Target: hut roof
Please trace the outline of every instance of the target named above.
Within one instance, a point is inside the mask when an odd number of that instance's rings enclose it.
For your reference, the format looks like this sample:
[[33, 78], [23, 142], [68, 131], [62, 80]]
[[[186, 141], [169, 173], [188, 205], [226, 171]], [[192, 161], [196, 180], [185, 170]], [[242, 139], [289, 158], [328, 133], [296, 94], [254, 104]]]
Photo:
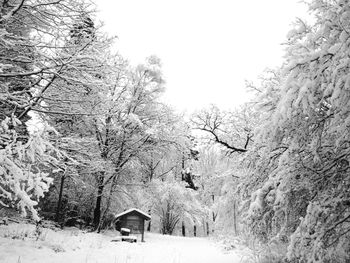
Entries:
[[121, 217], [127, 214], [129, 214], [135, 212], [140, 215], [140, 216], [146, 220], [150, 220], [151, 218], [151, 216], [144, 212], [136, 208], [132, 208], [130, 209], [129, 209], [121, 213], [115, 215], [116, 219]]

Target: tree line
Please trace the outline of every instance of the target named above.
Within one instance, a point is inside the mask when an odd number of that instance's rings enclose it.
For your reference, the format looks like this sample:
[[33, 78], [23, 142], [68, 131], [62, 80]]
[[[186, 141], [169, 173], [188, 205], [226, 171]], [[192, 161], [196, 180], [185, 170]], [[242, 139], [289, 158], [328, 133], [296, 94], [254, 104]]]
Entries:
[[[348, 262], [350, 253], [350, 202], [349, 149], [350, 128], [349, 58], [350, 4], [347, 0], [328, 1], [318, 0], [306, 2], [311, 18], [307, 21], [297, 19], [292, 29], [287, 35], [285, 60], [279, 68], [265, 71], [258, 83], [247, 83], [247, 89], [255, 94], [250, 102], [242, 106], [240, 110], [225, 112], [215, 107], [200, 112], [193, 117], [195, 128], [204, 132], [206, 139], [218, 145], [222, 150], [223, 155], [231, 156], [231, 162], [235, 165], [220, 191], [224, 199], [223, 207], [229, 207], [232, 212], [222, 212], [221, 221], [230, 229], [236, 228], [234, 232], [253, 236], [271, 248], [276, 244], [281, 244], [281, 255], [277, 260], [269, 248], [264, 262]], [[233, 212], [238, 205], [238, 214]], [[238, 226], [234, 218], [238, 215]]]
[[[184, 162], [188, 157], [192, 143], [188, 127], [170, 107], [160, 102], [159, 98], [165, 90], [159, 57], [149, 56], [142, 65], [131, 66], [125, 58], [112, 50], [113, 39], [106, 35], [94, 20], [95, 9], [89, 2], [77, 0], [39, 1], [9, 0], [1, 2], [1, 40], [1, 69], [0, 74], [1, 96], [1, 140], [0, 201], [2, 206], [15, 208], [36, 220], [43, 218], [54, 220], [63, 225], [74, 225], [79, 223], [99, 231], [111, 224], [112, 214], [131, 205], [158, 211], [162, 219], [163, 207], [155, 208], [138, 193], [150, 188], [151, 181], [164, 181], [166, 177], [180, 177]], [[157, 193], [149, 193], [149, 199]], [[186, 181], [191, 182], [191, 178], [187, 177]]]

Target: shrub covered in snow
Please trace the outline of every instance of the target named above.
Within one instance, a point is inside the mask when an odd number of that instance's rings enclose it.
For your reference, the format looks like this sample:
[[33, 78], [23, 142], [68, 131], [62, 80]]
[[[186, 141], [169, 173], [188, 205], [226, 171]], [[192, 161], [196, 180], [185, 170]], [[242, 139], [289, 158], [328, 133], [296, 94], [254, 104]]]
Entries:
[[282, 241], [289, 244], [287, 256], [291, 260], [297, 262], [316, 262], [320, 263], [337, 262], [348, 262], [350, 258], [350, 207], [349, 203], [350, 193], [349, 167], [350, 149], [349, 139], [350, 115], [349, 109], [350, 93], [349, 56], [350, 4], [349, 0], [329, 1], [318, 0], [309, 2], [310, 11], [315, 14], [314, 25], [308, 25], [300, 20], [296, 24], [297, 29], [292, 31], [288, 36], [287, 60], [280, 77], [275, 79], [275, 86], [271, 85], [265, 91], [260, 106], [264, 111], [263, 122], [258, 133], [256, 153], [250, 157], [254, 163], [251, 177], [245, 189], [249, 190], [249, 200], [250, 208], [247, 214], [247, 221], [256, 235], [268, 241]]
[[31, 135], [27, 141], [23, 142], [13, 128], [22, 123], [14, 117], [11, 118], [7, 118], [1, 122], [0, 129], [0, 205], [8, 207], [14, 207], [18, 209], [24, 217], [29, 213], [34, 220], [39, 220], [38, 212], [35, 207], [38, 203], [39, 198], [43, 197], [45, 192], [47, 192], [52, 181], [47, 172], [43, 172], [52, 163], [56, 162], [57, 153], [47, 139], [47, 135], [45, 131]]

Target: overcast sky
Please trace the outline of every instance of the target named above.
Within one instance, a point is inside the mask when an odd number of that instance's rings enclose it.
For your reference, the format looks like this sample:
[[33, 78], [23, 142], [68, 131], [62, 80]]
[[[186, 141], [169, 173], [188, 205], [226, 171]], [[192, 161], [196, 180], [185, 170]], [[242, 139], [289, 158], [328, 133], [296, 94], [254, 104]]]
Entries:
[[98, 19], [105, 23], [104, 31], [117, 36], [116, 49], [133, 64], [142, 63], [147, 56], [156, 55], [162, 60], [164, 77], [167, 83], [167, 88], [164, 100], [181, 111], [191, 111], [205, 107], [212, 103], [226, 109], [233, 108], [248, 99], [244, 87], [245, 80], [253, 81], [268, 67], [275, 67], [281, 64], [284, 51], [283, 43], [294, 19], [305, 16], [306, 7], [297, 0], [251, 0], [247, 1], [227, 0], [122, 0], [95, 0], [99, 13]]

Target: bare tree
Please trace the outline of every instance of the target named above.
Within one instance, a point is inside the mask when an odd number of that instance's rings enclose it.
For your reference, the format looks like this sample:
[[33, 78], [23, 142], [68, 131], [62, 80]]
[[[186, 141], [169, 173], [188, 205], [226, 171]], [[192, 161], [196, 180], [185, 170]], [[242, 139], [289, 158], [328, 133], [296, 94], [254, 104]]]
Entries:
[[208, 135], [209, 140], [223, 147], [229, 154], [236, 153], [244, 153], [248, 151], [248, 147], [252, 140], [253, 136], [254, 114], [248, 108], [248, 104], [239, 111], [229, 112], [220, 111], [217, 107], [213, 106], [209, 110], [204, 110], [192, 116], [191, 121], [193, 129], [201, 131]]

